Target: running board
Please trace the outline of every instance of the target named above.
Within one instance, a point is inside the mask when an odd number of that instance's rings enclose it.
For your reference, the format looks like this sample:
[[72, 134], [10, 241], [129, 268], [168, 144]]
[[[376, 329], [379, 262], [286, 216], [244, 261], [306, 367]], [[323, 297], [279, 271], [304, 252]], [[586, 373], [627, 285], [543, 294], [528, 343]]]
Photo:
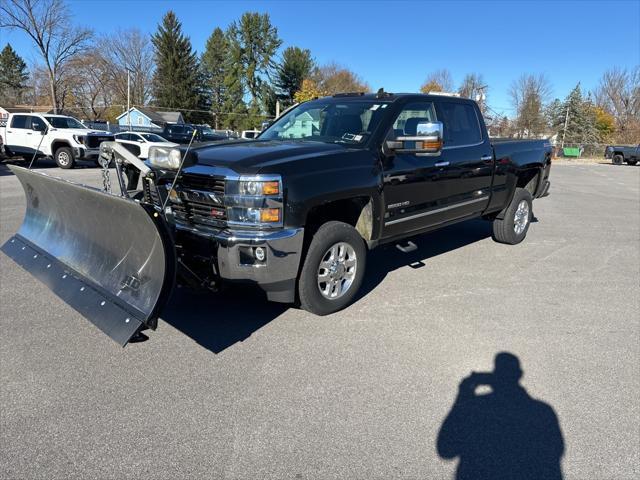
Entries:
[[411, 241], [407, 241], [406, 245], [396, 244], [396, 248], [402, 252], [405, 253], [409, 253], [415, 251], [418, 247]]

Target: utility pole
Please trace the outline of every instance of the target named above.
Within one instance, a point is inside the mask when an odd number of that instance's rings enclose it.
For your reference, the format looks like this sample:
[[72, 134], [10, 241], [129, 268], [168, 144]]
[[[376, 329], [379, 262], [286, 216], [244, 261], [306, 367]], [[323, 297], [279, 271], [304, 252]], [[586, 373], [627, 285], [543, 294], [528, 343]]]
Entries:
[[128, 130], [131, 131], [130, 112], [130, 71], [127, 67], [127, 118]]
[[567, 109], [566, 113], [564, 126], [562, 140], [561, 144], [561, 148], [564, 148], [564, 144], [567, 126], [569, 114], [569, 105], [567, 105]]

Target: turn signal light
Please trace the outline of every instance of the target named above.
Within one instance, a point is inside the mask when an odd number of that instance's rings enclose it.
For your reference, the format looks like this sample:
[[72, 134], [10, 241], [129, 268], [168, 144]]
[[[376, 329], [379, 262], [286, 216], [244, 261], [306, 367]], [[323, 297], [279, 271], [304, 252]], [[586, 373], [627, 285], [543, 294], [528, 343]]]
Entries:
[[276, 208], [271, 208], [267, 209], [260, 209], [260, 223], [276, 223], [280, 221], [280, 209]]
[[442, 145], [442, 143], [439, 139], [435, 141], [426, 141], [422, 142], [423, 147], [422, 148], [424, 149], [437, 150], [441, 149]]
[[277, 181], [269, 181], [263, 183], [263, 194], [266, 195], [276, 195], [280, 193], [279, 190], [279, 182]]

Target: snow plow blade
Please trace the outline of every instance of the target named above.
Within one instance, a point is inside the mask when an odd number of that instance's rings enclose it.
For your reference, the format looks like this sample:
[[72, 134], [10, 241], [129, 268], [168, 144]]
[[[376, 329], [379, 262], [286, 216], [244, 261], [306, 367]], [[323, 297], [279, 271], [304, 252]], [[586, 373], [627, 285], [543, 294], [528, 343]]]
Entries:
[[21, 182], [26, 196], [26, 213], [20, 230], [1, 247], [2, 251], [22, 267], [44, 283], [57, 295], [119, 344], [125, 346], [137, 331], [144, 328], [156, 329], [158, 315], [168, 299], [175, 279], [175, 251], [169, 230], [162, 215], [158, 214], [152, 206], [20, 167], [8, 166]]

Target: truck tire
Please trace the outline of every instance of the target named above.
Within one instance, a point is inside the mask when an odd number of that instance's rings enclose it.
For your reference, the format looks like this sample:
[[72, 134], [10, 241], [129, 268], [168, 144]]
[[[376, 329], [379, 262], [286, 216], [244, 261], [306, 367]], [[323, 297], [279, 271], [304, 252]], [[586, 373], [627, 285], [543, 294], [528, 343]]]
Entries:
[[525, 189], [521, 188], [517, 188], [511, 202], [507, 208], [502, 219], [498, 218], [494, 219], [493, 224], [493, 237], [496, 242], [514, 245], [520, 243], [526, 236], [532, 217], [532, 195]]
[[56, 150], [54, 157], [56, 163], [60, 168], [65, 169], [70, 169], [74, 167], [75, 161], [71, 147], [61, 147]]
[[351, 225], [341, 222], [331, 221], [322, 225], [315, 233], [308, 249], [298, 282], [298, 289], [301, 307], [311, 313], [318, 315], [327, 315], [343, 309], [352, 302], [362, 284], [366, 263], [366, 248], [363, 240], [359, 233]]
[[626, 163], [629, 165], [634, 166], [636, 165], [638, 161], [636, 160], [626, 160]]
[[612, 159], [612, 163], [616, 165], [622, 165], [623, 163], [624, 158], [622, 155], [618, 154], [615, 154]]

